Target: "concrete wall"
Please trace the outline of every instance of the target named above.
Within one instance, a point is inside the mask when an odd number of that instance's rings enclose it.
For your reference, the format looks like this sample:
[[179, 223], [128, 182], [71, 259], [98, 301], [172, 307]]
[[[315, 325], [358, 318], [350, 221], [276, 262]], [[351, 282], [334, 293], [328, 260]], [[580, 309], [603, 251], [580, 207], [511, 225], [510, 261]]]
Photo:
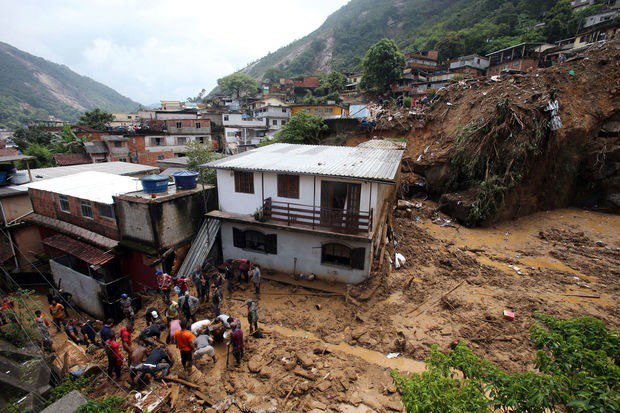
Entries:
[[[384, 184], [354, 181], [336, 178], [305, 175], [300, 175], [300, 186], [299, 199], [282, 198], [277, 196], [277, 173], [264, 173], [264, 179], [261, 172], [254, 172], [254, 194], [239, 193], [235, 192], [234, 179], [234, 172], [230, 170], [217, 170], [217, 180], [219, 207], [222, 211], [241, 214], [252, 214], [262, 206], [263, 200], [271, 197], [273, 201], [293, 203], [319, 207], [321, 203], [321, 180], [359, 183], [361, 184], [360, 207], [361, 211], [369, 211], [369, 206], [374, 209], [373, 219], [377, 220], [386, 193], [392, 186]], [[264, 180], [264, 189], [262, 184]]]
[[21, 271], [30, 271], [34, 270], [30, 263], [36, 260], [36, 254], [40, 254], [44, 252], [39, 229], [33, 225], [25, 225], [11, 229], [11, 234], [16, 247], [16, 252]]
[[[303, 233], [286, 230], [276, 230], [263, 227], [259, 225], [253, 226], [222, 222], [221, 233], [222, 250], [224, 259], [246, 258], [255, 262], [264, 269], [271, 269], [279, 273], [293, 274], [294, 266], [297, 274], [301, 273], [306, 274], [315, 273], [318, 279], [333, 282], [338, 282], [354, 284], [362, 282], [370, 273], [371, 261], [371, 241], [342, 241], [335, 238], [326, 237], [311, 233]], [[366, 247], [366, 254], [364, 270], [352, 269], [348, 267], [321, 263], [321, 245], [330, 242], [337, 242], [353, 248]], [[277, 234], [277, 254], [269, 254], [233, 247], [233, 227], [242, 230], [254, 229], [267, 234]], [[293, 259], [297, 258], [296, 265]]]
[[62, 289], [74, 295], [72, 299], [79, 307], [88, 313], [100, 319], [104, 319], [105, 315], [104, 308], [99, 295], [102, 294], [105, 288], [103, 284], [85, 274], [80, 273], [53, 260], [49, 261], [54, 280], [57, 286], [62, 278]]
[[32, 210], [32, 205], [27, 191], [24, 191], [23, 194], [18, 195], [4, 198], [0, 199], [4, 213], [5, 223], [12, 221], [24, 215]]
[[155, 235], [149, 213], [149, 203], [140, 203], [128, 202], [115, 197], [115, 207], [118, 220], [119, 230], [122, 239], [129, 237], [134, 240], [140, 241], [151, 244], [155, 244]]

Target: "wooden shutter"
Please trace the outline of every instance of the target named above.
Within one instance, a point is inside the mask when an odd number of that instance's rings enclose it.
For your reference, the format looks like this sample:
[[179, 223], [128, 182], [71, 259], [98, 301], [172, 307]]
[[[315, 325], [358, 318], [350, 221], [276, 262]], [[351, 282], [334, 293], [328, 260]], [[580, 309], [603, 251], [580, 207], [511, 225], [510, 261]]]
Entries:
[[352, 248], [350, 254], [350, 262], [351, 268], [363, 270], [365, 265], [365, 248]]
[[265, 252], [269, 254], [277, 254], [277, 234], [267, 234], [269, 235], [265, 235]]
[[236, 228], [233, 228], [233, 245], [238, 248], [245, 248], [245, 237], [244, 232]]

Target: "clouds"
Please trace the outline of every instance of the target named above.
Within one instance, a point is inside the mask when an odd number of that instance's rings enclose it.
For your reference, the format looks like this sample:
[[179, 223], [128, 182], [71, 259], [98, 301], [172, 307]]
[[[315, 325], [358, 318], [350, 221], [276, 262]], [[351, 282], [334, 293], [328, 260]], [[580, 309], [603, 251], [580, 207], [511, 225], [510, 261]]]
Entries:
[[0, 40], [31, 53], [68, 66], [79, 73], [104, 83], [131, 98], [145, 104], [155, 103], [162, 99], [184, 99], [189, 96], [194, 96], [203, 88], [209, 90], [216, 85], [217, 79], [243, 67], [247, 64], [309, 33], [321, 25], [327, 16], [345, 4], [348, 0], [286, 0], [188, 1], [154, 0], [150, 1], [122, 0], [68, 0], [51, 2], [34, 0], [0, 0]]

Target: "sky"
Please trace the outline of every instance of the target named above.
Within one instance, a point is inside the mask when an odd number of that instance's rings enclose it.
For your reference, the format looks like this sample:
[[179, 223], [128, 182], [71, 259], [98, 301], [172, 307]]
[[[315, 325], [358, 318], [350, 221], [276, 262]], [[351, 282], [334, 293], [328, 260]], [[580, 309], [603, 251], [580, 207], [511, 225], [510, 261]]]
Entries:
[[217, 85], [217, 80], [317, 29], [329, 15], [348, 2], [348, 0], [201, 0], [50, 0], [0, 0], [0, 40], [29, 53], [66, 66], [78, 73], [93, 78], [140, 103], [148, 105], [164, 100], [182, 100], [198, 94], [203, 87], [208, 91]]

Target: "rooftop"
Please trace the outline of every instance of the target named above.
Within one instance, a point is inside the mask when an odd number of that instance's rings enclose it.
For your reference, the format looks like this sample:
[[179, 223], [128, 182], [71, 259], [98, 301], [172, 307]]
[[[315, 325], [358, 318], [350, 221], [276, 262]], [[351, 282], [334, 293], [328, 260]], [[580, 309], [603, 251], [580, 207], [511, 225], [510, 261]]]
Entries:
[[140, 175], [158, 172], [159, 168], [147, 165], [124, 162], [103, 162], [101, 163], [91, 163], [79, 165], [64, 166], [45, 168], [31, 169], [33, 180], [38, 181], [66, 176], [84, 172], [92, 171], [127, 176]]
[[208, 163], [200, 166], [218, 169], [235, 169], [239, 170], [290, 173], [352, 178], [388, 182], [394, 182], [404, 151], [389, 149], [355, 147], [307, 145], [275, 143]]
[[83, 153], [62, 153], [60, 154], [54, 154], [54, 159], [57, 166], [67, 166], [92, 163], [91, 158], [87, 154]]
[[108, 173], [93, 171], [89, 171], [66, 176], [23, 185], [25, 187], [51, 192], [110, 205], [114, 203], [113, 196], [136, 191], [141, 191], [142, 187], [139, 179]]
[[31, 160], [36, 158], [34, 156], [20, 155], [7, 155], [5, 156], [0, 156], [0, 163], [11, 162], [26, 160]]

